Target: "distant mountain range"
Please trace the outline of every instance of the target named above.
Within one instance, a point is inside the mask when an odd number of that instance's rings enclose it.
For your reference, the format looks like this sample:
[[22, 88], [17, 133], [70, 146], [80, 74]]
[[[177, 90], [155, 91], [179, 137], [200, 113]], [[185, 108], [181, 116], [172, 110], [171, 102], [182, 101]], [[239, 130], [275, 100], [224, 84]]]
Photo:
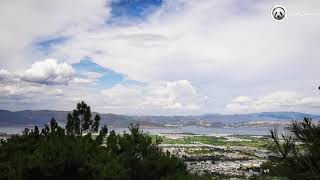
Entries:
[[[262, 112], [260, 113], [238, 114], [228, 115], [210, 114], [195, 116], [135, 116], [112, 114], [100, 114], [102, 118], [101, 123], [114, 127], [127, 127], [131, 123], [138, 123], [142, 126], [147, 127], [164, 127], [187, 126], [214, 127], [220, 127], [259, 126], [273, 126], [277, 124], [283, 125], [293, 119], [302, 119], [305, 117], [310, 117], [316, 120], [320, 120], [320, 115], [315, 115], [297, 112]], [[19, 126], [42, 125], [49, 122], [53, 116], [59, 123], [64, 124], [66, 123], [67, 111], [33, 110], [18, 111], [14, 112], [5, 110], [0, 110], [0, 126]]]

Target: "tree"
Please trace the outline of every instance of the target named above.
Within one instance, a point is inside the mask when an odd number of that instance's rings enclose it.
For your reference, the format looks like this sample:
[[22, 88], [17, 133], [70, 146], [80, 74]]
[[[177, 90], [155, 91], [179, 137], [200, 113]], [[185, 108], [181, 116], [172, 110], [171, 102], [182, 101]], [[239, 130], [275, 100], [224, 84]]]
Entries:
[[34, 129], [34, 133], [35, 135], [39, 135], [39, 130], [38, 126], [35, 126]]
[[101, 129], [98, 136], [97, 135], [96, 140], [97, 144], [102, 144], [104, 139], [108, 132], [108, 129], [106, 125], [104, 125]]
[[271, 137], [273, 140], [274, 146], [273, 150], [280, 156], [271, 158], [268, 164], [272, 164], [269, 167], [274, 175], [290, 177], [288, 178], [293, 179], [315, 179], [320, 178], [320, 123], [313, 123], [311, 118], [304, 118], [304, 121], [293, 120], [288, 128], [289, 133], [285, 134], [281, 134], [282, 143], [280, 140], [277, 129], [271, 130]]
[[80, 135], [82, 134], [81, 131], [81, 121], [79, 117], [79, 112], [77, 110], [73, 110], [72, 117], [73, 124], [74, 130], [73, 130], [76, 135]]
[[98, 132], [99, 128], [99, 125], [101, 118], [99, 115], [96, 115], [94, 119], [94, 124], [93, 122], [92, 128], [93, 132]]
[[295, 156], [299, 160], [298, 163], [299, 163], [303, 166], [307, 167], [311, 174], [320, 178], [320, 123], [318, 122], [317, 124], [313, 122], [311, 118], [304, 118], [304, 120], [302, 121], [293, 121], [290, 127], [290, 130], [293, 134], [297, 142], [301, 142], [303, 144], [302, 148], [298, 149], [296, 149]]
[[54, 118], [52, 116], [52, 119], [50, 121], [50, 128], [51, 132], [57, 132], [58, 128], [58, 124]]
[[294, 151], [295, 145], [293, 135], [292, 137], [289, 133], [283, 134], [281, 134], [282, 140], [283, 138], [283, 143], [281, 143], [279, 137], [278, 133], [278, 129], [276, 128], [272, 129], [274, 130], [270, 130], [271, 138], [272, 138], [275, 145], [275, 152], [279, 154], [283, 159], [287, 158], [290, 154], [291, 153]]
[[23, 135], [28, 135], [30, 131], [30, 129], [29, 128], [25, 128], [22, 132]]
[[74, 131], [75, 129], [73, 118], [71, 114], [72, 113], [68, 113], [67, 118], [66, 131], [68, 135], [71, 135], [75, 133]]
[[101, 118], [98, 114], [94, 118], [94, 123], [91, 117], [91, 108], [83, 101], [77, 104], [77, 109], [73, 110], [72, 114], [68, 113], [67, 119], [66, 130], [68, 135], [81, 135], [84, 133], [98, 132], [99, 128], [99, 125]]
[[117, 154], [119, 150], [119, 148], [118, 144], [119, 138], [117, 134], [116, 134], [114, 130], [113, 130], [111, 131], [110, 132], [108, 138], [107, 136], [107, 141], [106, 143], [108, 151], [109, 151], [113, 154]]
[[101, 134], [105, 135], [103, 136], [107, 135], [108, 131], [108, 129], [106, 125], [105, 125], [101, 128], [100, 133]]
[[[95, 140], [89, 132], [86, 136], [76, 134], [80, 127], [88, 120], [89, 114], [82, 118], [80, 114], [87, 112], [88, 108], [81, 109], [81, 107], [67, 116], [68, 121], [66, 125], [67, 132], [52, 118], [48, 125], [46, 123], [40, 134], [37, 126], [30, 131], [30, 129], [25, 129], [22, 135], [13, 136], [5, 141], [0, 141], [0, 179], [94, 179], [108, 179], [147, 180], [152, 179], [156, 180], [165, 179], [198, 179], [201, 177], [191, 175], [188, 173], [184, 164], [181, 160], [167, 153], [163, 152], [159, 146], [151, 140], [151, 137], [141, 131], [138, 125], [129, 125], [129, 133], [117, 134], [112, 130], [108, 136], [108, 129], [106, 125], [102, 127], [97, 138]], [[98, 126], [94, 125], [86, 131], [96, 130]], [[95, 123], [100, 121], [100, 117], [96, 117]]]
[[49, 126], [46, 124], [45, 124], [43, 129], [41, 131], [41, 135], [45, 136], [49, 134], [50, 130]]
[[[124, 179], [133, 180], [138, 179], [145, 180], [152, 179], [156, 180], [165, 179], [199, 179], [200, 177], [190, 175], [186, 170], [184, 163], [179, 159], [164, 152], [156, 144], [152, 142], [150, 137], [139, 130], [137, 126], [130, 126], [130, 134], [118, 135], [112, 130], [107, 138], [107, 142], [102, 146], [89, 135], [85, 136], [72, 136], [59, 133], [61, 128], [58, 124], [57, 131], [51, 131], [44, 130], [45, 133], [35, 136], [26, 129], [24, 135], [12, 137], [6, 141], [1, 141], [0, 147], [0, 179], [94, 179]], [[100, 131], [100, 136], [107, 136], [108, 129], [105, 125]]]

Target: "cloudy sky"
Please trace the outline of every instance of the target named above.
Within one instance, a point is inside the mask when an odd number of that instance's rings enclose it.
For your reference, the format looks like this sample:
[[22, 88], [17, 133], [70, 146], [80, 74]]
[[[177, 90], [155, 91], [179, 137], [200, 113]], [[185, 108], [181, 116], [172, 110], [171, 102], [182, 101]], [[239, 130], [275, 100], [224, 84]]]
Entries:
[[[0, 8], [0, 109], [14, 110], [37, 109], [71, 110], [82, 99], [92, 106], [95, 111], [107, 113], [169, 115], [216, 113], [230, 114], [269, 111], [299, 111], [320, 114], [320, 91], [316, 89], [320, 84], [320, 0], [305, 1], [301, 0], [276, 1], [236, 0], [78, 0], [30, 0], [26, 1], [16, 0], [1, 0]], [[287, 11], [287, 17], [281, 21], [273, 20], [269, 12], [276, 5], [283, 5]]]

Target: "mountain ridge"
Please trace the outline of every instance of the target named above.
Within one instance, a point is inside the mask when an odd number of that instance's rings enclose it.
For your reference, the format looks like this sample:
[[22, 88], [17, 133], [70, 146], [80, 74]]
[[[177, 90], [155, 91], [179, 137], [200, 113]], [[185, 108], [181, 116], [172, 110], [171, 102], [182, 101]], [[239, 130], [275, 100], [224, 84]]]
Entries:
[[[227, 115], [221, 114], [214, 114], [194, 115], [192, 116], [188, 115], [184, 116], [182, 115], [178, 116], [136, 115], [125, 115], [109, 113], [99, 113], [102, 119], [101, 124], [109, 125], [115, 127], [127, 127], [131, 123], [138, 123], [142, 126], [151, 127], [162, 127], [170, 125], [193, 126], [220, 126], [218, 127], [227, 126], [231, 126], [234, 124], [239, 124], [249, 122], [261, 121], [270, 122], [278, 122], [289, 121], [293, 119], [302, 119], [307, 116], [316, 120], [320, 120], [320, 115], [316, 115], [312, 114], [297, 112], [289, 112], [281, 111], [279, 112], [262, 112], [258, 113], [236, 114], [231, 114]], [[0, 126], [8, 126], [31, 125], [42, 125], [50, 121], [53, 116], [59, 123], [65, 124], [67, 115], [71, 111], [43, 110], [34, 110], [12, 111], [5, 110], [1, 109], [0, 112]], [[93, 112], [93, 114], [97, 114], [97, 112]]]

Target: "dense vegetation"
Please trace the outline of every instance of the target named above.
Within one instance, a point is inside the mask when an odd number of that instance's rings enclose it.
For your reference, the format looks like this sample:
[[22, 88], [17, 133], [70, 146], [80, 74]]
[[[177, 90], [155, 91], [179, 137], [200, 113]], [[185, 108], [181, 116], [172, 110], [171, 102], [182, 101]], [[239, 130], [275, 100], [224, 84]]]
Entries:
[[66, 128], [61, 128], [54, 119], [41, 130], [36, 126], [33, 130], [25, 129], [22, 135], [15, 136], [7, 140], [2, 140], [0, 146], [0, 179], [129, 179], [198, 179], [201, 177], [193, 176], [187, 173], [185, 165], [182, 161], [168, 153], [163, 152], [157, 145], [160, 141], [153, 142], [151, 137], [140, 131], [138, 126], [132, 124], [129, 128], [129, 132], [121, 135], [117, 134], [112, 130], [109, 134], [106, 126], [101, 128], [96, 138], [93, 138], [92, 133], [98, 132], [100, 118], [97, 114], [92, 120], [90, 107], [83, 102], [77, 105], [77, 109], [72, 112], [72, 114], [68, 114]]
[[[230, 142], [222, 137], [194, 136], [187, 136], [180, 139], [173, 139], [157, 136], [151, 136], [140, 131], [138, 125], [129, 125], [129, 133], [117, 134], [113, 131], [108, 132], [107, 126], [99, 127], [101, 119], [99, 115], [92, 116], [90, 106], [81, 101], [73, 112], [68, 114], [65, 128], [60, 127], [54, 118], [40, 130], [36, 125], [33, 129], [26, 129], [20, 134], [0, 142], [0, 180], [41, 179], [125, 179], [154, 179], [207, 179], [206, 177], [189, 174], [183, 162], [179, 159], [162, 150], [158, 145], [163, 141], [167, 143], [189, 144], [195, 142], [200, 142], [205, 144], [226, 145], [240, 145], [258, 147], [266, 147], [269, 141], [265, 139], [259, 139], [248, 137], [241, 137], [252, 141], [236, 142]], [[320, 125], [312, 122], [308, 117], [302, 121], [293, 121], [289, 127], [289, 133], [279, 135], [277, 129], [270, 131], [273, 142], [272, 149], [277, 155], [270, 158], [268, 162], [263, 165], [262, 169], [271, 169], [269, 174], [254, 178], [263, 179], [270, 176], [279, 177], [285, 177], [291, 179], [320, 179]], [[211, 175], [211, 178], [223, 178]]]
[[304, 121], [293, 121], [289, 127], [289, 132], [285, 134], [281, 134], [281, 137], [279, 137], [277, 129], [271, 130], [271, 136], [273, 140], [274, 144], [273, 149], [278, 156], [273, 157], [266, 163], [264, 168], [270, 168], [271, 175], [286, 177], [292, 179], [320, 179], [320, 126], [319, 121], [317, 124], [312, 122], [311, 118], [304, 118]]

